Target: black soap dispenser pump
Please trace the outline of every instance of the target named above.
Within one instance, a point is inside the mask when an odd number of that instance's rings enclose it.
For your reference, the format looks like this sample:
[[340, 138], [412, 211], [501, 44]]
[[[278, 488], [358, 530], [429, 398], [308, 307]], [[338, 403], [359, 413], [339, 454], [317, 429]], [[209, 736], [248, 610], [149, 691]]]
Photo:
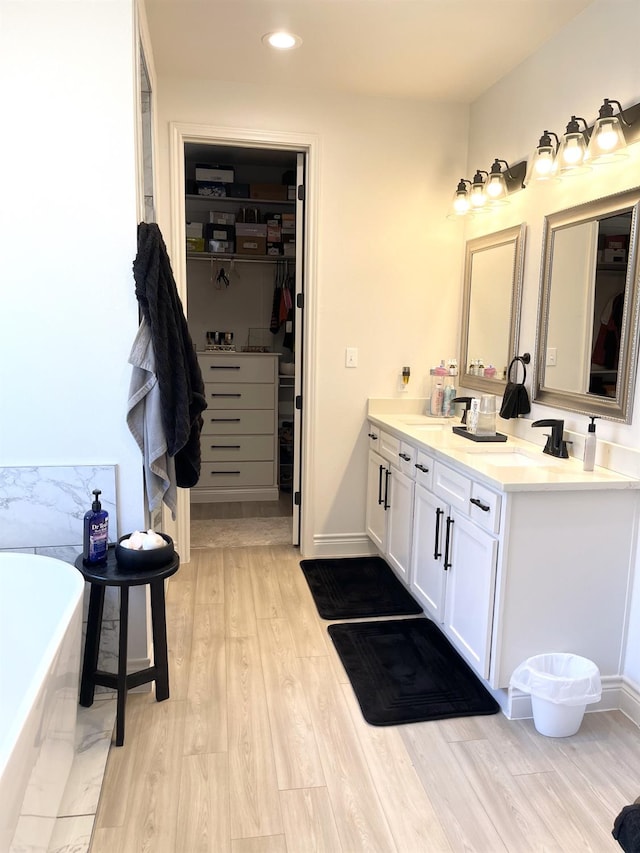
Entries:
[[585, 440], [583, 462], [583, 470], [588, 471], [593, 471], [595, 462], [596, 440], [596, 428], [595, 421], [597, 416], [590, 416], [591, 422], [588, 427], [588, 431]]

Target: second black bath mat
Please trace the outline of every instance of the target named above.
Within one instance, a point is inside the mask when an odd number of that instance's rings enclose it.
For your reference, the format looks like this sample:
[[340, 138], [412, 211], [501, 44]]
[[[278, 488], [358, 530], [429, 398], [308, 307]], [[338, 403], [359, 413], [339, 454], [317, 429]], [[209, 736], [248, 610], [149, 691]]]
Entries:
[[366, 721], [377, 726], [393, 725], [457, 717], [493, 714], [499, 712], [499, 705], [434, 623], [426, 618], [331, 624], [328, 631], [348, 675]]
[[321, 617], [327, 619], [366, 618], [380, 616], [413, 615], [421, 613], [422, 609], [381, 557], [359, 557], [352, 558], [318, 559], [303, 560], [300, 564]]

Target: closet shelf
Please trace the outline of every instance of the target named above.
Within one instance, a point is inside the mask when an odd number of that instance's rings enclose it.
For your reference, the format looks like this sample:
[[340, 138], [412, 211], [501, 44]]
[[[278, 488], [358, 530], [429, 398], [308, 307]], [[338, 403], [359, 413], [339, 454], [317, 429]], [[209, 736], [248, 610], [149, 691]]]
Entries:
[[240, 197], [222, 196], [191, 194], [186, 194], [185, 198], [189, 201], [199, 201], [211, 203], [226, 202], [234, 202], [239, 203], [245, 207], [249, 207], [254, 204], [265, 204], [278, 206], [283, 205], [293, 207], [295, 204], [295, 199], [285, 200], [264, 199]]

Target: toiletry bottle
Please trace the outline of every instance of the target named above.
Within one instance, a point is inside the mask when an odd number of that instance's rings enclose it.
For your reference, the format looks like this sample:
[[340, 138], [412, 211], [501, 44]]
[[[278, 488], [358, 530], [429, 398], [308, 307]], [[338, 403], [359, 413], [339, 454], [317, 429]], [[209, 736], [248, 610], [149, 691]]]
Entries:
[[443, 397], [444, 393], [442, 382], [436, 382], [433, 387], [431, 396], [430, 407], [430, 412], [432, 416], [442, 416]]
[[479, 416], [480, 398], [472, 398], [467, 416], [467, 433], [474, 435], [477, 433]]
[[591, 423], [589, 424], [587, 434], [585, 438], [583, 462], [583, 470], [588, 471], [593, 471], [595, 462], [596, 440], [596, 431], [595, 420], [597, 416], [590, 416]]
[[84, 518], [83, 558], [85, 563], [92, 564], [103, 562], [107, 559], [108, 537], [108, 512], [102, 509], [99, 499], [100, 489], [93, 490], [94, 499], [91, 510], [87, 511]]
[[453, 417], [455, 413], [454, 408], [453, 400], [456, 396], [457, 392], [453, 384], [447, 384], [444, 389], [443, 396], [443, 404], [442, 413], [444, 417]]

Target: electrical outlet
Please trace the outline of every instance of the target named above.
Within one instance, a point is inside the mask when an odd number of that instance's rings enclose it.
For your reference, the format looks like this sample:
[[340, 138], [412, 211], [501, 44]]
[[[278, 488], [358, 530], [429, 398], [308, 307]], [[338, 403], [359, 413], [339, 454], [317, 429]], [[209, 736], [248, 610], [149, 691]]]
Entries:
[[354, 347], [347, 347], [345, 353], [345, 366], [349, 368], [353, 368], [357, 367], [358, 363], [358, 349]]
[[548, 347], [547, 349], [546, 362], [546, 366], [557, 366], [557, 348], [553, 347]]

